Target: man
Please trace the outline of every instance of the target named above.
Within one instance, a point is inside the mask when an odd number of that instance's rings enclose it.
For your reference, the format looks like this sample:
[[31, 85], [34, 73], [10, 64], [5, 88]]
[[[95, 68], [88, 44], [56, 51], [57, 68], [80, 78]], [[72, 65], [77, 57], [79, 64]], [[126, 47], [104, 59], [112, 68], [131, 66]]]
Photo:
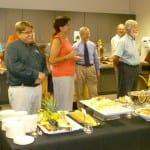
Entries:
[[[122, 36], [123, 37], [125, 34], [125, 28], [124, 24], [118, 24], [117, 27], [117, 34], [116, 35], [112, 37], [111, 42], [111, 48], [112, 56], [113, 56], [116, 50], [118, 43]], [[114, 66], [115, 77], [116, 81], [116, 85], [118, 86], [118, 69]]]
[[114, 53], [116, 50], [117, 45], [121, 37], [123, 37], [125, 34], [125, 28], [124, 24], [119, 24], [117, 27], [117, 34], [116, 35], [112, 37], [111, 42], [111, 43], [112, 57], [114, 54]]
[[139, 53], [135, 40], [135, 38], [138, 32], [138, 23], [134, 20], [127, 20], [125, 23], [126, 35], [120, 39], [115, 53], [113, 57], [113, 60], [114, 64], [118, 69], [118, 77], [119, 75], [118, 84], [118, 92], [117, 96], [119, 97], [122, 96], [127, 95], [129, 91], [136, 90], [137, 83], [138, 79], [138, 67], [140, 62]]
[[25, 110], [26, 111], [30, 114], [36, 113], [37, 111], [41, 106], [41, 100], [42, 96], [41, 83], [44, 80], [47, 73], [47, 69], [44, 56], [40, 51], [36, 44], [34, 44], [33, 39], [33, 28], [32, 24], [26, 21], [19, 21], [15, 26], [16, 33], [18, 37], [18, 39], [12, 42], [8, 45], [6, 49], [5, 61], [8, 70], [7, 71], [7, 80], [9, 87], [8, 92], [10, 104], [12, 108], [13, 109], [17, 111], [21, 110]]
[[77, 42], [73, 45], [73, 47], [76, 51], [78, 56], [80, 56], [82, 59], [76, 63], [76, 80], [75, 84], [76, 94], [77, 105], [78, 103], [79, 105], [78, 100], [82, 100], [84, 99], [83, 94], [84, 96], [84, 89], [86, 84], [87, 86], [90, 98], [96, 96], [97, 96], [97, 77], [99, 77], [100, 73], [99, 62], [97, 54], [96, 45], [92, 42], [89, 40], [90, 36], [90, 32], [89, 28], [85, 27], [81, 27], [80, 30], [80, 34], [81, 40]]

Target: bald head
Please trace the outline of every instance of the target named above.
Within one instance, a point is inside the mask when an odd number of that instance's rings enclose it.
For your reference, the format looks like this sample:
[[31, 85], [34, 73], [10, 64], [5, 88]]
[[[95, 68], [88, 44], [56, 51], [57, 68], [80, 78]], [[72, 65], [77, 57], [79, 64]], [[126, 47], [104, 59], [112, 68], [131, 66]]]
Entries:
[[80, 28], [80, 34], [81, 40], [85, 41], [89, 40], [90, 36], [90, 29], [87, 27], [84, 26]]
[[120, 37], [124, 36], [125, 32], [125, 28], [124, 24], [121, 24], [117, 25], [117, 33]]

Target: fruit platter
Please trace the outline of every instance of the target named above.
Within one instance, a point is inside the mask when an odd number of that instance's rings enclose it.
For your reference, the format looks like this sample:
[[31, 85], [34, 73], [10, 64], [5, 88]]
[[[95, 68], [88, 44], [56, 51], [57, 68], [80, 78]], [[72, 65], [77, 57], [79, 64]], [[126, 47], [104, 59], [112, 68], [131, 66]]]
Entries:
[[56, 104], [55, 100], [51, 98], [52, 99], [46, 98], [48, 99], [44, 99], [43, 103], [42, 103], [44, 107], [43, 108], [38, 110], [37, 116], [38, 120], [38, 125], [39, 127], [44, 133], [49, 134], [56, 134], [70, 132], [76, 131], [82, 129], [83, 127], [79, 124], [67, 116], [67, 112], [63, 111], [57, 111]]

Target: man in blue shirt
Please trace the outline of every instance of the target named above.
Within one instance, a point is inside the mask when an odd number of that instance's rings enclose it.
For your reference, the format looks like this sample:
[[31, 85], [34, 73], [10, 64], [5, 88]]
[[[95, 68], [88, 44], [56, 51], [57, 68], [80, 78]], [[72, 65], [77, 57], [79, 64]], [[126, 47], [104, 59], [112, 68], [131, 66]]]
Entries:
[[135, 38], [138, 32], [138, 23], [134, 20], [127, 20], [125, 23], [126, 35], [120, 39], [120, 40], [116, 49], [116, 51], [113, 57], [114, 66], [118, 68], [118, 78], [119, 76], [118, 83], [118, 93], [117, 95], [118, 97], [127, 95], [130, 91], [136, 90], [137, 83], [138, 79], [138, 68], [140, 61], [140, 57], [137, 45], [136, 46]]
[[83, 100], [84, 98], [84, 91], [85, 85], [87, 85], [88, 91], [90, 98], [96, 96], [97, 96], [97, 78], [99, 77], [100, 73], [99, 62], [97, 53], [96, 46], [93, 42], [89, 40], [90, 36], [90, 32], [89, 28], [85, 27], [81, 27], [80, 30], [80, 34], [81, 40], [77, 42], [73, 45], [73, 47], [76, 51], [78, 56], [80, 56], [82, 59], [76, 63], [76, 80], [75, 84], [76, 94], [76, 100]]

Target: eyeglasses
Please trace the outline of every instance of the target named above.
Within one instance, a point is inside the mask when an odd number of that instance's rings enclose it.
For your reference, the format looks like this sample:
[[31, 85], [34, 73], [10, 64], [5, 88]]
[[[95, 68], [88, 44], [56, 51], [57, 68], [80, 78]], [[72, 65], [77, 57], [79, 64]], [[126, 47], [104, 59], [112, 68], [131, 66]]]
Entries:
[[29, 34], [33, 34], [35, 32], [31, 31], [23, 31], [19, 33]]

